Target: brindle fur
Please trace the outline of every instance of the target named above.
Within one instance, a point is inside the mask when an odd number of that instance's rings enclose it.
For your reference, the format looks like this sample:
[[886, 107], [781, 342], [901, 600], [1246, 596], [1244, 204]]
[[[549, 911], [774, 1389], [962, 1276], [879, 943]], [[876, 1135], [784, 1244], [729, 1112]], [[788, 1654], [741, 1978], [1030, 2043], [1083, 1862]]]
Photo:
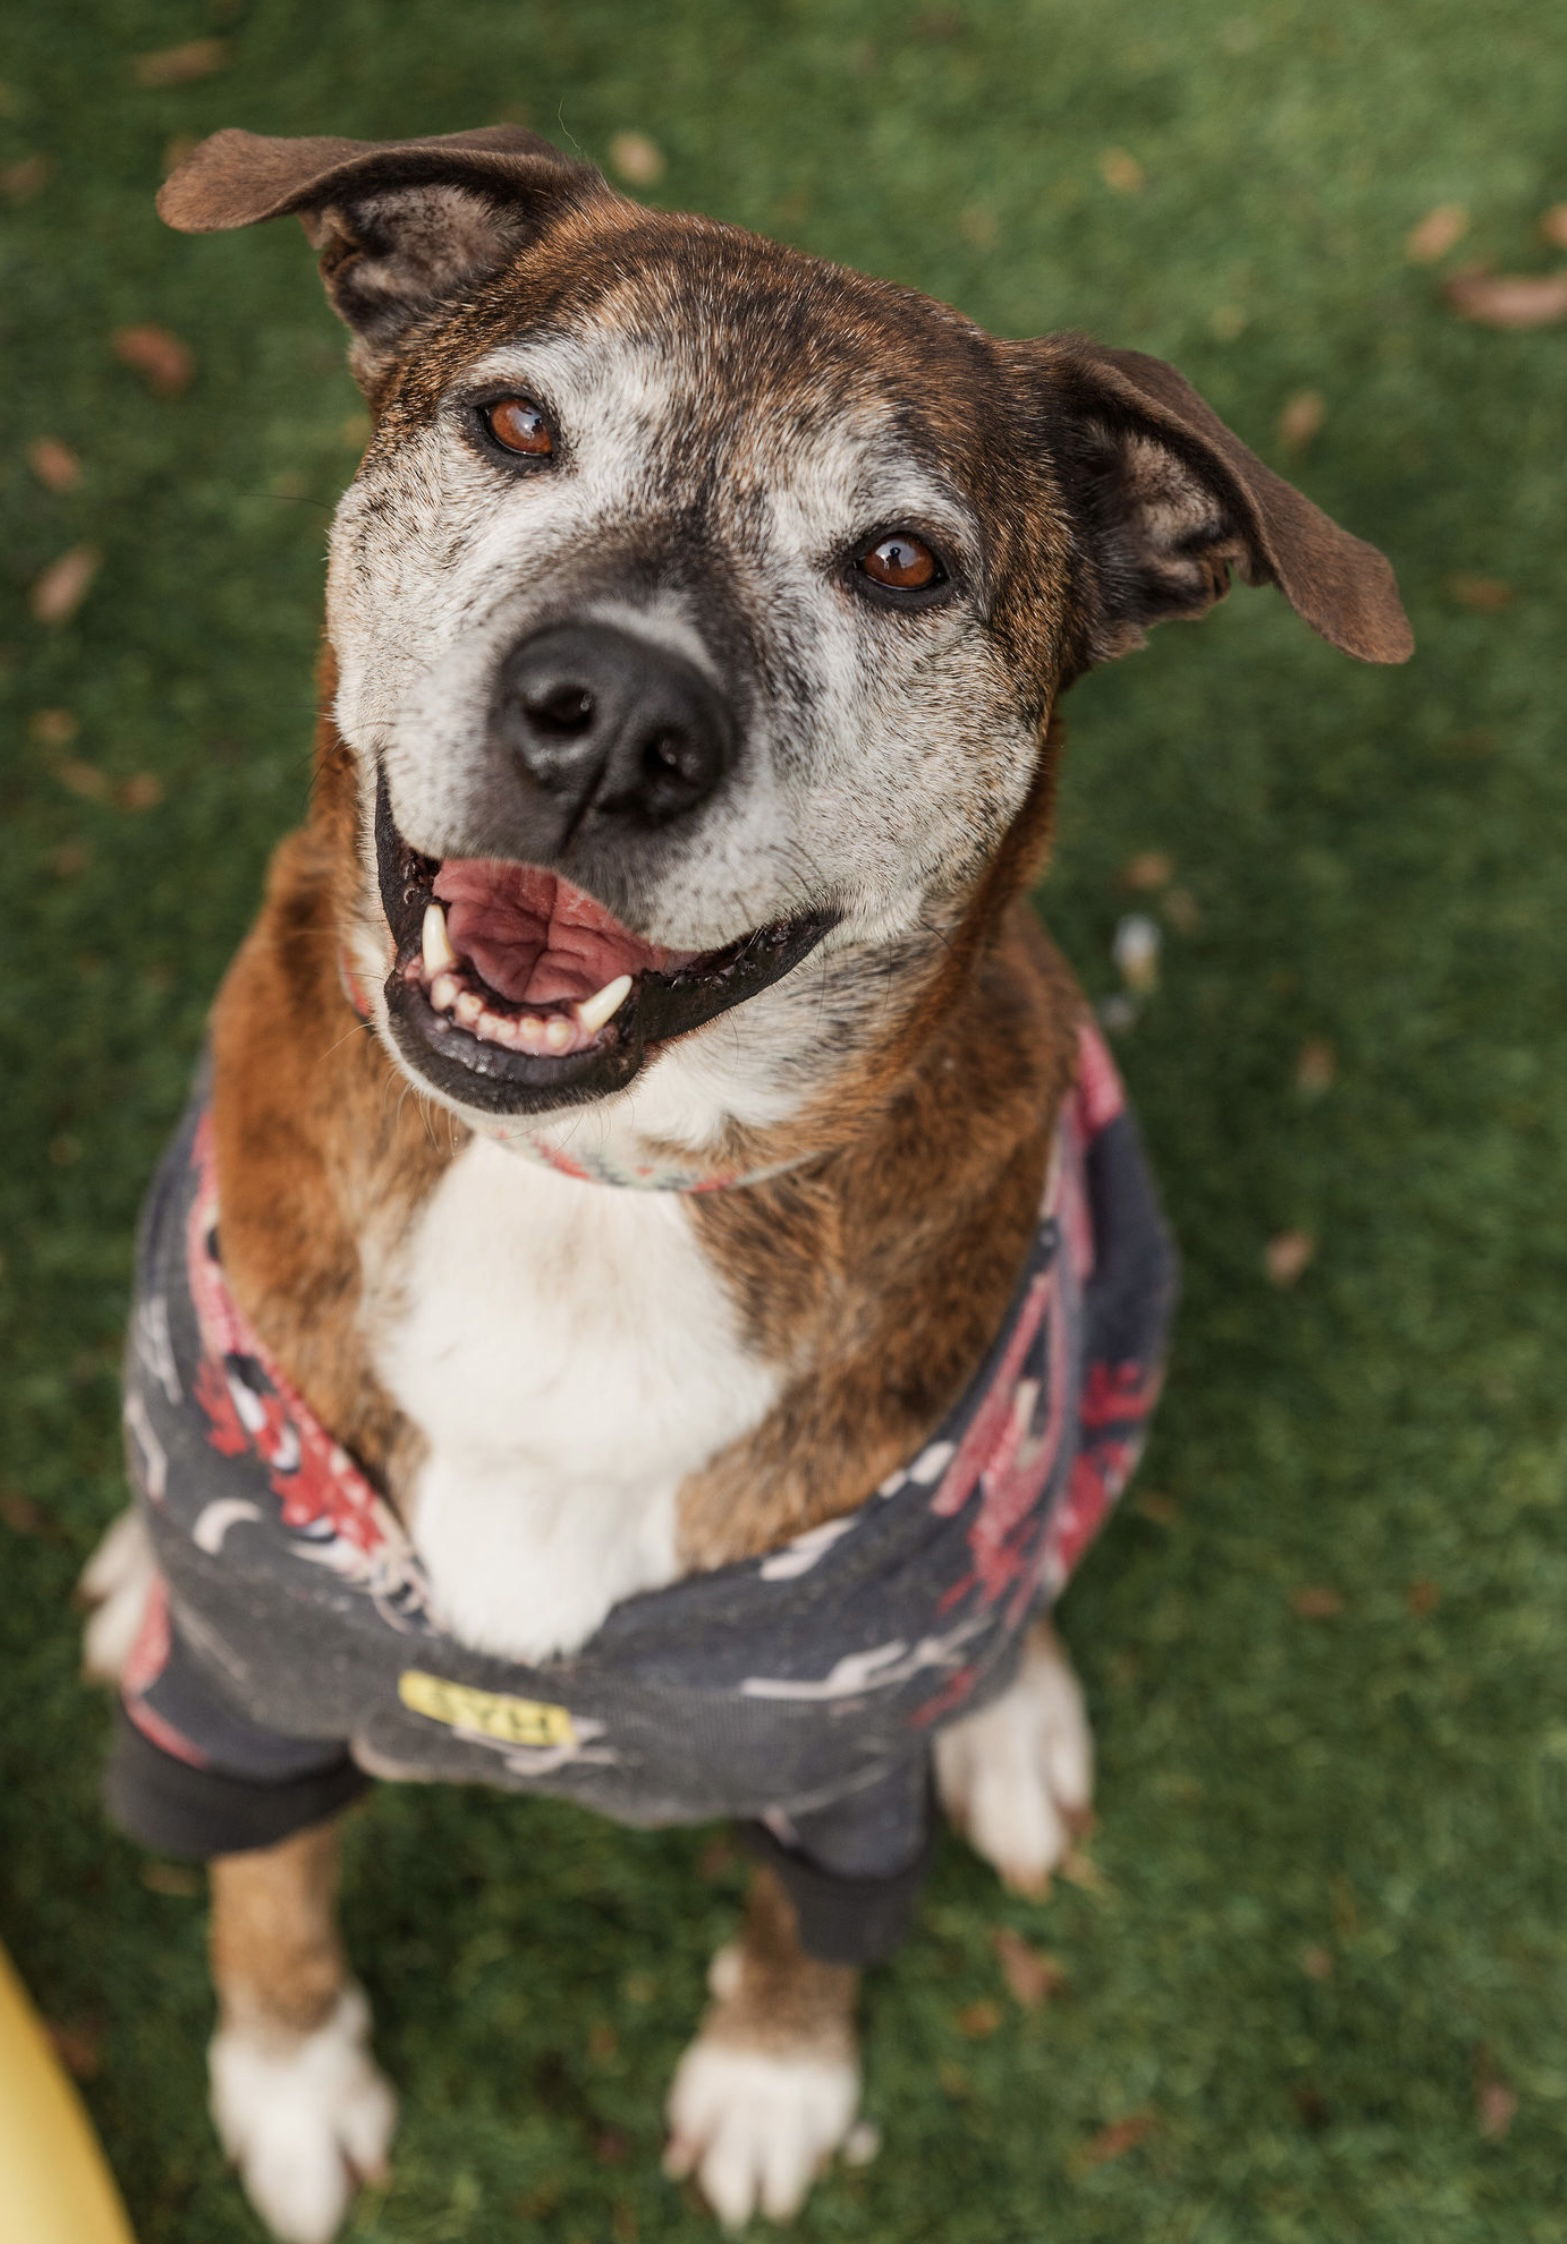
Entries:
[[[787, 1373], [782, 1399], [765, 1423], [687, 1483], [680, 1508], [683, 1557], [697, 1567], [760, 1552], [858, 1502], [942, 1415], [991, 1339], [1033, 1225], [1055, 1115], [1070, 1084], [1081, 998], [1019, 899], [1046, 856], [1063, 688], [1163, 616], [1196, 614], [1227, 589], [1230, 569], [1276, 584], [1323, 635], [1368, 660], [1402, 660], [1409, 640], [1386, 564], [1269, 473], [1168, 367], [1069, 337], [1002, 345], [947, 308], [708, 221], [646, 212], [526, 133], [500, 128], [435, 143], [272, 142], [228, 132], [203, 145], [166, 184], [160, 206], [175, 225], [202, 231], [296, 210], [305, 220], [376, 417], [357, 515], [344, 531], [333, 580], [350, 607], [398, 509], [398, 461], [428, 442], [454, 384], [522, 332], [566, 334], [608, 314], [621, 332], [687, 334], [687, 305], [705, 306], [707, 369], [666, 438], [691, 475], [643, 490], [674, 510], [599, 527], [587, 553], [562, 545], [552, 559], [557, 594], [591, 596], [611, 577], [634, 598], [670, 581], [700, 605], [714, 660], [797, 745], [813, 719], [810, 638], [770, 640], [735, 588], [732, 554], [702, 513], [788, 465], [755, 435], [783, 419], [804, 439], [872, 410], [914, 464], [959, 492], [974, 526], [977, 621], [963, 647], [963, 701], [930, 705], [931, 732], [950, 726], [951, 837], [901, 923], [874, 942], [852, 926], [753, 1011], [797, 1038], [790, 1119], [761, 1130], [719, 1121], [715, 1150], [753, 1165], [807, 1155], [787, 1176], [696, 1204], [699, 1237], [737, 1300], [752, 1347]], [[278, 852], [261, 917], [227, 978], [214, 1015], [215, 1115], [225, 1257], [234, 1292], [311, 1406], [398, 1499], [406, 1496], [416, 1444], [370, 1372], [362, 1312], [384, 1258], [468, 1135], [463, 1116], [425, 1100], [345, 998], [338, 962], [391, 964], [366, 847], [369, 774], [333, 721], [335, 667], [327, 654], [311, 819]], [[215, 1866], [213, 1959], [223, 2003], [286, 2035], [317, 2024], [344, 1981], [330, 1900], [335, 1848], [326, 1833]], [[759, 1876], [715, 2030], [754, 2048], [850, 2049], [854, 1976], [805, 1957], [782, 1889]], [[608, 864], [585, 879], [635, 928], [658, 936], [659, 880]], [[917, 681], [919, 640], [890, 618], [881, 660]]]

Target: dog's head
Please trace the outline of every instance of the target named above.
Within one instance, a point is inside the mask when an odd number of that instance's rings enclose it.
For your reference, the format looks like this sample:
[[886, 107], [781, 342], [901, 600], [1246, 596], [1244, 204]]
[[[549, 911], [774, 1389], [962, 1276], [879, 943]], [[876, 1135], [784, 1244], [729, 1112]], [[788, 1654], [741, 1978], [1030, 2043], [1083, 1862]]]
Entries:
[[678, 1055], [657, 1127], [778, 1119], [822, 1084], [907, 987], [1036, 862], [1047, 812], [1046, 723], [1062, 687], [1166, 618], [1201, 614], [1241, 575], [1277, 586], [1314, 629], [1362, 660], [1402, 661], [1411, 645], [1389, 567], [1255, 459], [1169, 366], [1072, 337], [998, 342], [943, 305], [700, 218], [652, 214], [519, 128], [384, 144], [217, 134], [165, 183], [162, 214], [191, 232], [301, 215], [375, 413], [375, 434], [333, 529], [328, 628], [337, 663], [336, 721], [360, 766], [366, 863], [360, 937], [385, 986], [376, 1015], [414, 1081], [472, 1120], [613, 1100], [658, 1055]]

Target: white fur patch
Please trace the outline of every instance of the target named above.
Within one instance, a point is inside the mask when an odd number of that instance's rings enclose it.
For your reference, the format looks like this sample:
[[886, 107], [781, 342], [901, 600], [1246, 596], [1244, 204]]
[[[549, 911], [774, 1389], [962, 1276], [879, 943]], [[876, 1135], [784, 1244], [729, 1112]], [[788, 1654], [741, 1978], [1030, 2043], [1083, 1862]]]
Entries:
[[671, 2138], [665, 2160], [666, 2171], [676, 2180], [692, 2174], [726, 2229], [737, 2232], [758, 2212], [775, 2221], [787, 2221], [801, 2209], [810, 2187], [833, 2152], [845, 2144], [853, 2131], [860, 2095], [860, 2070], [851, 2058], [777, 2054], [741, 2047], [704, 2033], [687, 2050], [677, 2070], [666, 2109]]
[[1053, 1631], [1036, 1627], [1011, 1688], [981, 1712], [941, 1730], [935, 1742], [936, 1778], [943, 1811], [1013, 1891], [1040, 1893], [1071, 1844], [1070, 1819], [1088, 1808], [1092, 1793], [1094, 1752], [1081, 1687]]
[[140, 1513], [131, 1508], [120, 1515], [107, 1530], [83, 1572], [80, 1583], [81, 1596], [93, 1608], [84, 1631], [84, 1672], [92, 1681], [117, 1684], [134, 1647], [157, 1576], [150, 1540]]
[[227, 2025], [216, 2034], [209, 2049], [211, 2109], [223, 2146], [238, 2166], [251, 2203], [273, 2234], [288, 2244], [325, 2244], [337, 2232], [359, 2181], [381, 2176], [396, 2120], [396, 2098], [368, 2052], [369, 2006], [361, 1989], [350, 1986], [325, 2024], [303, 2037]]
[[378, 1371], [390, 1394], [425, 1437], [429, 1452], [413, 1491], [411, 1527], [444, 1623], [468, 1645], [531, 1661], [573, 1650], [595, 1631], [612, 1604], [677, 1575], [675, 1496], [682, 1480], [763, 1418], [776, 1396], [779, 1375], [743, 1347], [733, 1306], [696, 1242], [683, 1196], [582, 1184], [478, 1139], [460, 1154], [423, 1208], [373, 1335]]

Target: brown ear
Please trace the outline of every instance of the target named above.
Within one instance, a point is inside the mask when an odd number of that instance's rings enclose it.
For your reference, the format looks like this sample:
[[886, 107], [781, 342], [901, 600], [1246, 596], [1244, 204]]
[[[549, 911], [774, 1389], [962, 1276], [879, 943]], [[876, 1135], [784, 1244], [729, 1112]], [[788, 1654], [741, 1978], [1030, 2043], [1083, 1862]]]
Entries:
[[204, 140], [166, 180], [157, 198], [158, 213], [178, 231], [209, 233], [297, 212], [320, 255], [322, 275], [333, 306], [353, 331], [352, 362], [360, 379], [373, 384], [407, 327], [482, 280], [563, 210], [610, 191], [593, 167], [567, 159], [545, 141], [517, 126], [501, 125], [446, 136], [375, 143], [336, 137], [274, 138], [229, 128]]
[[1391, 566], [1380, 552], [1345, 531], [1250, 452], [1172, 366], [1138, 352], [1110, 349], [1075, 335], [1015, 347], [1028, 365], [1031, 407], [1045, 410], [1044, 436], [1079, 517], [1086, 549], [1089, 606], [1087, 658], [1097, 661], [1141, 644], [1147, 626], [1168, 618], [1198, 616], [1226, 593], [1233, 565], [1249, 583], [1274, 583], [1303, 618], [1330, 643], [1367, 662], [1401, 663], [1414, 651]]

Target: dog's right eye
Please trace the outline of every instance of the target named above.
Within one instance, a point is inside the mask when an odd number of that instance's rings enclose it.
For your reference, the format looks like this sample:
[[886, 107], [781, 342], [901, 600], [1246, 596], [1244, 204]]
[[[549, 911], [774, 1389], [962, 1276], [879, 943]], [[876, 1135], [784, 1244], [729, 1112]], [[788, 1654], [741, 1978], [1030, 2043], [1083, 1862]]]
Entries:
[[480, 407], [480, 416], [490, 437], [505, 450], [518, 454], [539, 457], [550, 456], [554, 450], [554, 435], [544, 411], [531, 399], [521, 395], [502, 398]]

